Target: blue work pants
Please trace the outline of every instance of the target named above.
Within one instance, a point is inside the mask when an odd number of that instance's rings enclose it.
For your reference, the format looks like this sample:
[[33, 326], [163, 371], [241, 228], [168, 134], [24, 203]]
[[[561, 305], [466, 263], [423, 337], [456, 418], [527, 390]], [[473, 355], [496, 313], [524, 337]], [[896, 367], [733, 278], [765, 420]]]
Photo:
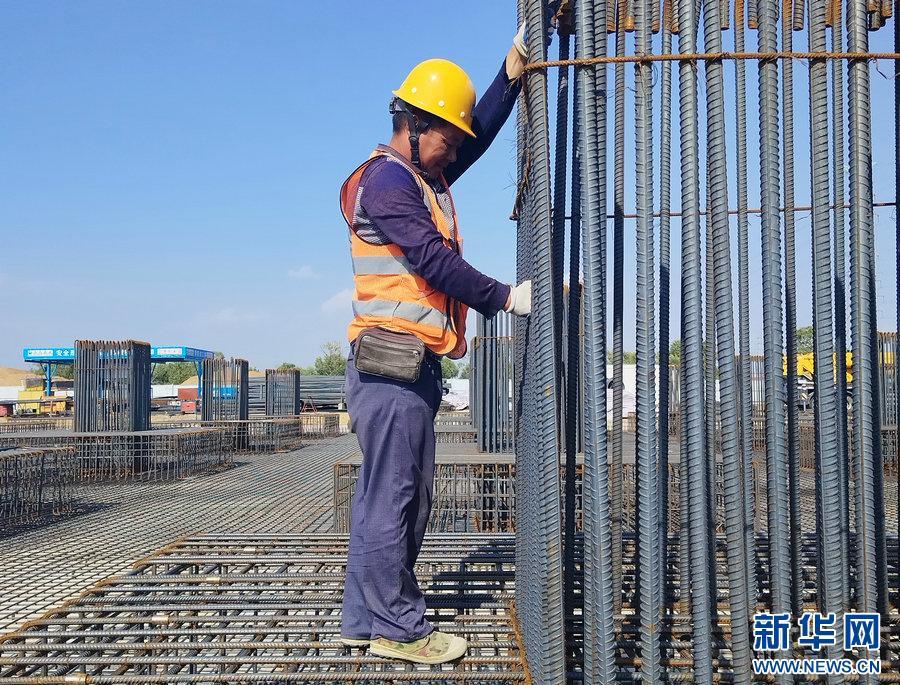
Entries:
[[428, 635], [434, 629], [425, 618], [425, 601], [414, 572], [414, 565], [419, 553], [431, 511], [435, 458], [434, 420], [441, 402], [442, 390], [440, 361], [430, 355], [423, 362], [419, 379], [414, 383], [406, 383], [356, 371], [352, 349], [347, 366], [347, 398], [349, 414], [361, 448], [363, 458], [352, 502], [349, 553], [343, 601], [342, 636], [354, 638], [385, 638], [398, 641], [412, 641]]

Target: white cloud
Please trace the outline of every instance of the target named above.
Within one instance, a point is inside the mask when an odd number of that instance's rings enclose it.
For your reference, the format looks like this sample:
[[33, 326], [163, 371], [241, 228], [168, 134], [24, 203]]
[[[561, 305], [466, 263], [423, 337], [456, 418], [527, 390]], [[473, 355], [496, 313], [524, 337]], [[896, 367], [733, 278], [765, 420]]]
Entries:
[[322, 311], [329, 314], [338, 313], [349, 313], [354, 293], [353, 287], [339, 291], [324, 301], [321, 306]]
[[301, 265], [299, 268], [289, 269], [287, 273], [288, 277], [298, 280], [310, 280], [319, 278], [319, 274], [309, 265]]

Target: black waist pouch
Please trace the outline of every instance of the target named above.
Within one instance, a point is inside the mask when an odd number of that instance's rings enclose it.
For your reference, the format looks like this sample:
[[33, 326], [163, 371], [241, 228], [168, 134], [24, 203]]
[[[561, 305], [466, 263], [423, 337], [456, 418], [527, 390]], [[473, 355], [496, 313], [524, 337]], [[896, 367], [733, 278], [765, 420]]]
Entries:
[[356, 339], [355, 358], [355, 365], [358, 372], [366, 373], [404, 382], [413, 383], [418, 380], [426, 352], [425, 344], [412, 334], [394, 332], [379, 328], [370, 328], [362, 332]]

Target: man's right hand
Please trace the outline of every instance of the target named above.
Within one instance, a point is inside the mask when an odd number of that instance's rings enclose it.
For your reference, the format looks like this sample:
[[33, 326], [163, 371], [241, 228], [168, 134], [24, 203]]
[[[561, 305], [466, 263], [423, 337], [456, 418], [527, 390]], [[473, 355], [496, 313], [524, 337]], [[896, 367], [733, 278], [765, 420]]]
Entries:
[[531, 312], [531, 300], [532, 280], [527, 280], [516, 286], [510, 286], [510, 292], [505, 311], [517, 316], [528, 316]]

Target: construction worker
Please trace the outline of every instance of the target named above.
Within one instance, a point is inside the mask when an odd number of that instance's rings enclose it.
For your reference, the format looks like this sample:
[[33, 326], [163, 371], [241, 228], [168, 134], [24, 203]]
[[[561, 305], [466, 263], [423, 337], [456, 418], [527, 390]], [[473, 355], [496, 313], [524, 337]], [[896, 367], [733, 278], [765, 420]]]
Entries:
[[392, 99], [393, 133], [389, 145], [380, 145], [341, 187], [341, 206], [349, 231], [355, 283], [354, 314], [348, 333], [351, 346], [347, 369], [348, 409], [364, 456], [352, 504], [350, 545], [343, 604], [342, 642], [351, 646], [368, 646], [373, 654], [421, 663], [443, 663], [464, 656], [468, 643], [460, 636], [436, 631], [425, 617], [425, 601], [413, 571], [431, 511], [435, 450], [434, 420], [442, 398], [441, 356], [458, 359], [466, 353], [465, 324], [469, 306], [490, 318], [501, 310], [525, 317], [531, 311], [531, 282], [511, 286], [482, 274], [462, 258], [462, 241], [449, 187], [484, 153], [512, 112], [525, 62], [524, 30], [520, 30], [498, 74], [477, 105], [473, 84], [460, 66], [442, 59], [430, 59], [413, 68]]

